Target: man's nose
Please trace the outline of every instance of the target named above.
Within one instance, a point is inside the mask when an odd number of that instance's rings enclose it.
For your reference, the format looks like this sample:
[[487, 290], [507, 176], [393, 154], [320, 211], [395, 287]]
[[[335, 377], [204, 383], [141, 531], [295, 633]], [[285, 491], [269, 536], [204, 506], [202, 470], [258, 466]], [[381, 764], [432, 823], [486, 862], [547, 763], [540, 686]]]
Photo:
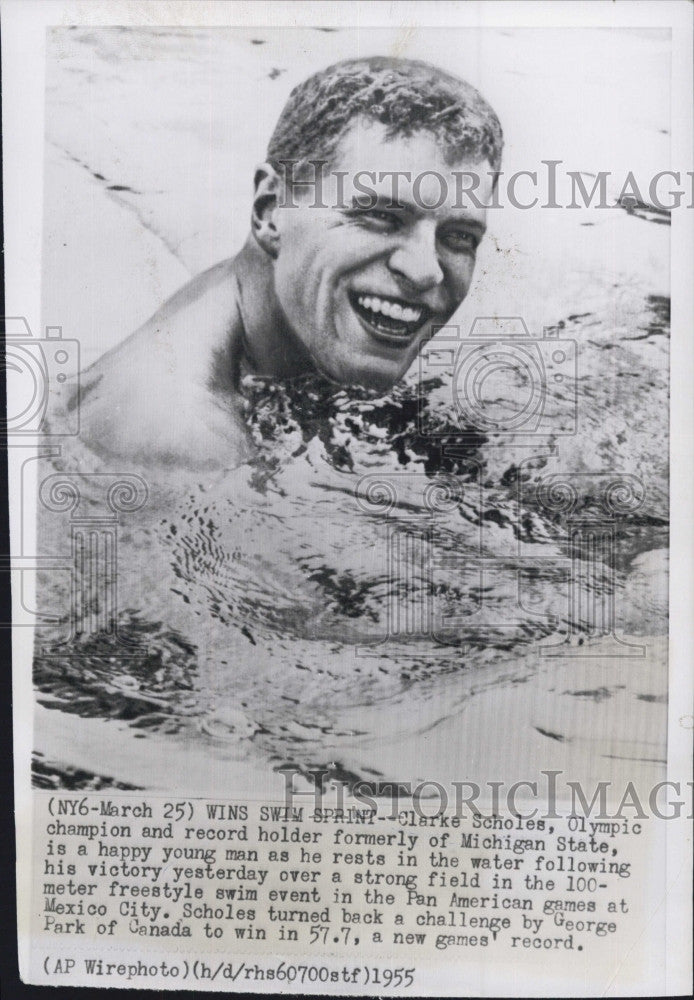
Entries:
[[388, 262], [391, 270], [408, 286], [419, 293], [442, 283], [444, 276], [437, 253], [435, 228], [422, 223], [411, 232], [392, 254]]

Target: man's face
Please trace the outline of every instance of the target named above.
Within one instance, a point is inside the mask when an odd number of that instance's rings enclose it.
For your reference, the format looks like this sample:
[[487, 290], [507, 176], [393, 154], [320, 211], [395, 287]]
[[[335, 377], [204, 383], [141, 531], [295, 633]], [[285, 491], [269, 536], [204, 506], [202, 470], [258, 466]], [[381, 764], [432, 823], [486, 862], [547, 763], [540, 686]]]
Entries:
[[[276, 297], [291, 328], [309, 352], [317, 369], [334, 381], [385, 391], [404, 375], [436, 327], [447, 322], [468, 293], [473, 274], [477, 245], [484, 231], [486, 211], [469, 204], [452, 172], [469, 170], [482, 176], [476, 200], [487, 205], [492, 191], [488, 164], [464, 163], [449, 166], [433, 137], [426, 132], [385, 140], [386, 128], [378, 123], [357, 121], [343, 138], [330, 167], [324, 169], [322, 198], [317, 198], [315, 188], [299, 189], [275, 215], [280, 248], [274, 264]], [[365, 202], [364, 187], [379, 197], [374, 207], [359, 207]], [[396, 171], [408, 172], [410, 177], [393, 177]], [[470, 181], [462, 179], [463, 191]]]

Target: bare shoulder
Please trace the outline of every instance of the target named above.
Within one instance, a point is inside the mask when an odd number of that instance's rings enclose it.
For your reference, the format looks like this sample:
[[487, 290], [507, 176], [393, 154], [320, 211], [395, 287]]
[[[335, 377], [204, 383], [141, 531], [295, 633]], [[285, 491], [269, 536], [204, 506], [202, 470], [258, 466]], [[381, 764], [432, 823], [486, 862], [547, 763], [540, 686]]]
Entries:
[[213, 358], [222, 349], [233, 359], [235, 335], [240, 322], [232, 261], [226, 261], [193, 279], [162, 306], [144, 325], [80, 376], [72, 405], [79, 405], [82, 442], [100, 456], [163, 469], [181, 467], [193, 470], [228, 468], [247, 460], [251, 450], [236, 391], [221, 394], [212, 390], [210, 377]]

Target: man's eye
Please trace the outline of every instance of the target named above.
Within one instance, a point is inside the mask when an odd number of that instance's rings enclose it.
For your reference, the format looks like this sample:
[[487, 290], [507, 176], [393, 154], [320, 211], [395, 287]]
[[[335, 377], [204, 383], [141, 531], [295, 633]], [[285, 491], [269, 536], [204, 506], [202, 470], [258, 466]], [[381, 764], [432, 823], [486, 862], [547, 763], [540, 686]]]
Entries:
[[392, 212], [382, 209], [374, 208], [372, 209], [365, 209], [356, 213], [358, 218], [368, 223], [373, 223], [380, 229], [393, 229], [397, 228], [399, 221], [396, 215]]
[[454, 251], [463, 251], [476, 250], [479, 240], [475, 234], [465, 231], [450, 231], [442, 235], [441, 240], [448, 248]]
[[396, 220], [392, 213], [383, 210], [375, 209], [370, 215], [378, 221], [383, 222], [390, 224], [394, 224]]

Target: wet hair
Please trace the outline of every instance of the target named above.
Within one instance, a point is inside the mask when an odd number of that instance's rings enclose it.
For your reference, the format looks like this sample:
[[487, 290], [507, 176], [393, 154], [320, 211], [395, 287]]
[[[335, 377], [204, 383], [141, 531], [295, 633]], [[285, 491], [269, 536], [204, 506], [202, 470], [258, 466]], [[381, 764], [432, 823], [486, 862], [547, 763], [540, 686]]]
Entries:
[[499, 169], [503, 144], [503, 133], [496, 113], [473, 86], [437, 67], [421, 61], [383, 57], [343, 60], [313, 75], [293, 89], [281, 114], [269, 143], [267, 157], [275, 165], [294, 160], [293, 175], [295, 180], [306, 179], [308, 160], [332, 161], [337, 147], [355, 117], [360, 116], [386, 125], [388, 139], [425, 132], [433, 136], [442, 149], [447, 163], [452, 165], [467, 157], [488, 161], [494, 171]]

